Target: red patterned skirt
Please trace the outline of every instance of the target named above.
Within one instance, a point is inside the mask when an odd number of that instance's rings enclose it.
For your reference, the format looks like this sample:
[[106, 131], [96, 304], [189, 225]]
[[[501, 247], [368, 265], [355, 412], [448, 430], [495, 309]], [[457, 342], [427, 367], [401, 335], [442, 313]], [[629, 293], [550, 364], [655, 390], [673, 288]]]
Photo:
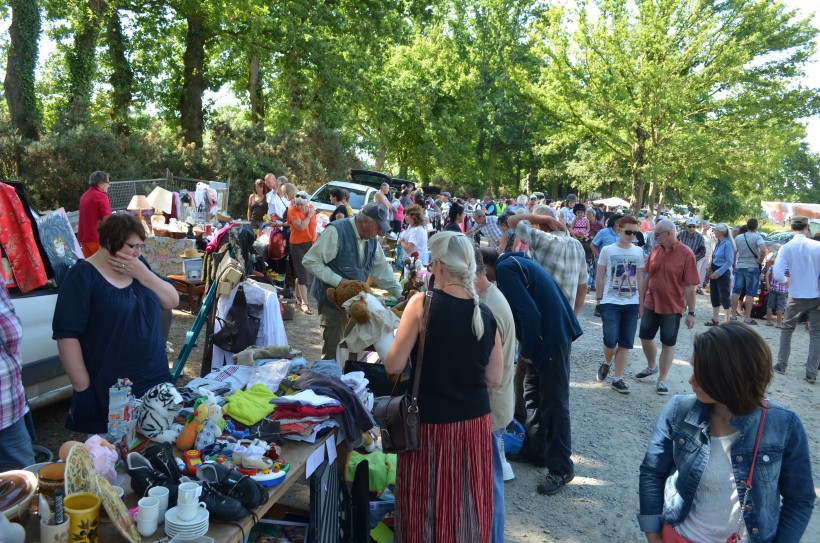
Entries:
[[460, 422], [444, 424], [420, 424], [420, 446], [416, 452], [399, 454], [397, 472], [396, 543], [477, 543], [490, 541], [493, 511], [493, 471], [490, 414], [481, 417]]

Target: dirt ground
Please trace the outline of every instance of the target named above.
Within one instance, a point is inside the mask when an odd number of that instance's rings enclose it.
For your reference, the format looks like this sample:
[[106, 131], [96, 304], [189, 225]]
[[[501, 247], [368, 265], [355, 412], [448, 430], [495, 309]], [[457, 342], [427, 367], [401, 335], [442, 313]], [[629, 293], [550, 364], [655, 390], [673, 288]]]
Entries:
[[[595, 375], [602, 358], [601, 320], [593, 316], [594, 298], [590, 294], [579, 318], [585, 334], [574, 343], [571, 360], [571, 411], [576, 479], [554, 497], [537, 495], [536, 487], [543, 476], [543, 470], [514, 463], [515, 480], [506, 483], [506, 540], [513, 543], [554, 542], [634, 542], [645, 541], [635, 518], [638, 508], [638, 471], [655, 419], [671, 396], [657, 396], [653, 383], [637, 383], [632, 377], [646, 365], [639, 341], [630, 356], [626, 374], [632, 393], [625, 396], [612, 391], [606, 383], [597, 382]], [[817, 408], [820, 385], [810, 385], [803, 380], [803, 367], [807, 354], [808, 334], [802, 326], [795, 331], [792, 342], [791, 364], [786, 375], [775, 375], [769, 391], [770, 398], [794, 410], [801, 418], [808, 434], [815, 487], [820, 492], [820, 413]], [[707, 296], [698, 296], [698, 324], [693, 331], [682, 329], [678, 339], [674, 364], [667, 383], [672, 395], [692, 393], [687, 382], [692, 370], [688, 362], [695, 333], [705, 330], [703, 324], [711, 313]], [[63, 429], [67, 407], [67, 403], [40, 410], [34, 414], [40, 443], [55, 451], [65, 439], [80, 437]], [[309, 362], [319, 357], [320, 341], [317, 316], [308, 316], [297, 311], [294, 320], [285, 323], [290, 344], [301, 348]], [[194, 319], [188, 312], [175, 311], [170, 338], [175, 350], [174, 360]], [[200, 373], [201, 349], [197, 347], [186, 364], [184, 382]], [[761, 319], [756, 329], [776, 352], [779, 342], [779, 330], [767, 327]], [[802, 541], [820, 542], [820, 514], [814, 514]]]

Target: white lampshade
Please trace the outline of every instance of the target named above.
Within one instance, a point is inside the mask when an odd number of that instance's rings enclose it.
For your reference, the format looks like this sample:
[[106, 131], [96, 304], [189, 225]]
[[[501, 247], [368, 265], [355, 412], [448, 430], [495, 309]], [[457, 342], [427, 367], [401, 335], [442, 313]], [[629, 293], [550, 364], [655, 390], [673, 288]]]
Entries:
[[131, 200], [127, 207], [128, 210], [142, 210], [151, 209], [152, 207], [147, 198], [143, 195], [134, 195]]
[[171, 213], [172, 209], [173, 193], [163, 188], [158, 186], [147, 196], [148, 203], [155, 209], [157, 209], [165, 213]]

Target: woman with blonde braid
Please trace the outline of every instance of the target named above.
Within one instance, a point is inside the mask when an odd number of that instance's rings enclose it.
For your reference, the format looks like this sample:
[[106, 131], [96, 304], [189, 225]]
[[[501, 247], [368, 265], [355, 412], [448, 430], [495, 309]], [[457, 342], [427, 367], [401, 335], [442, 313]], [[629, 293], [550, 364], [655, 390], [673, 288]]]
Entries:
[[491, 533], [493, 489], [491, 431], [488, 386], [498, 386], [502, 376], [501, 342], [495, 320], [487, 307], [480, 303], [475, 287], [476, 266], [473, 246], [464, 234], [445, 231], [430, 238], [431, 267], [436, 283], [429, 309], [429, 320], [426, 330], [422, 330], [424, 296], [414, 296], [408, 304], [385, 362], [386, 371], [394, 374], [403, 372], [409, 358], [415, 362], [416, 344], [420, 333], [426, 333], [418, 396], [420, 423], [419, 447], [416, 451], [399, 455], [397, 477], [397, 541], [401, 543], [432, 541], [462, 541], [489, 542]]

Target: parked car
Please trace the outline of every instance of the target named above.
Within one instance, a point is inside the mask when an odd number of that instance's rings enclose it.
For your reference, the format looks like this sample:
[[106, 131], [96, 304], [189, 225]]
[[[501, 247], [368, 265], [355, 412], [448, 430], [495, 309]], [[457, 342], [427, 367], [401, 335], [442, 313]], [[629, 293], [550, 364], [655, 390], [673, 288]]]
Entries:
[[351, 170], [350, 175], [353, 182], [341, 181], [331, 181], [320, 187], [311, 197], [311, 201], [318, 212], [324, 212], [331, 213], [335, 208], [330, 202], [330, 191], [334, 188], [341, 188], [347, 190], [349, 194], [348, 203], [355, 213], [366, 204], [374, 200], [374, 195], [385, 181], [389, 183], [392, 189], [398, 190], [404, 181], [392, 178], [383, 173], [366, 170]]
[[793, 239], [794, 233], [790, 230], [784, 230], [772, 232], [764, 236], [764, 243], [768, 251], [777, 251], [780, 247]]

